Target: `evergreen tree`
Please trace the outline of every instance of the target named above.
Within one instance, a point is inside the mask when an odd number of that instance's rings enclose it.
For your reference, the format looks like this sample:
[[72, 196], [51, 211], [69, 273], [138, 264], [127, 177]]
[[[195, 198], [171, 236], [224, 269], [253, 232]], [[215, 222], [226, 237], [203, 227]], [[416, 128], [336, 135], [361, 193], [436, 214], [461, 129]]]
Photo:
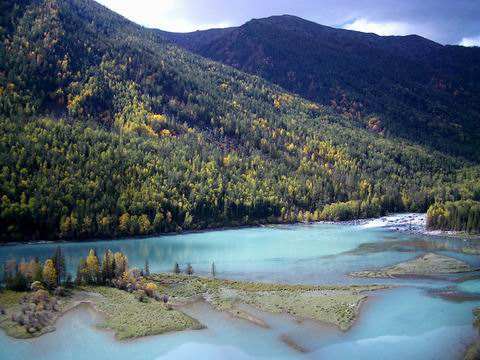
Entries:
[[181, 271], [178, 263], [175, 263], [173, 270], [174, 275], [175, 274], [179, 274]]
[[75, 281], [77, 285], [80, 285], [86, 282], [87, 282], [87, 273], [88, 273], [85, 259], [81, 258], [77, 267], [77, 272]]
[[102, 260], [102, 279], [104, 284], [108, 281], [112, 280], [114, 276], [114, 256], [112, 252], [108, 249], [107, 249]]
[[64, 280], [66, 268], [66, 263], [65, 258], [60, 246], [57, 246], [57, 247], [53, 256], [52, 259], [55, 269], [57, 277], [57, 282], [56, 280], [57, 285], [60, 285], [63, 280]]

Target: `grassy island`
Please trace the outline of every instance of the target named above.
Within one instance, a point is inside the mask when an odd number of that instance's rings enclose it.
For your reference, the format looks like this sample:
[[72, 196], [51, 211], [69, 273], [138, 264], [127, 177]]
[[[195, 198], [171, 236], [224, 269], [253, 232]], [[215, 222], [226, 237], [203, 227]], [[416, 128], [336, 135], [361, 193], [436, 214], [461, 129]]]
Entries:
[[427, 253], [417, 258], [388, 267], [380, 269], [355, 272], [349, 274], [354, 277], [382, 278], [408, 276], [431, 276], [445, 274], [459, 273], [473, 271], [472, 267], [466, 263], [457, 259], [433, 253]]
[[205, 301], [218, 311], [228, 312], [234, 318], [243, 319], [262, 327], [270, 327], [264, 320], [250, 313], [252, 308], [271, 313], [285, 313], [297, 320], [309, 319], [336, 326], [344, 331], [349, 329], [357, 317], [362, 302], [367, 298], [364, 292], [385, 289], [380, 285], [350, 286], [317, 286], [273, 284], [216, 279], [213, 264], [211, 277], [194, 276], [192, 265], [187, 265], [185, 274], [181, 274], [177, 263], [172, 273], [151, 274], [147, 261], [144, 269], [128, 268], [128, 258], [122, 253], [113, 253], [107, 250], [100, 261], [95, 251], [91, 250], [86, 258], [80, 261], [75, 282], [65, 272], [65, 258], [58, 247], [51, 259], [47, 259], [43, 265], [37, 259], [17, 264], [11, 259], [4, 268], [6, 289], [0, 292], [0, 327], [10, 336], [22, 339], [36, 337], [55, 330], [55, 323], [64, 313], [81, 304], [89, 304], [104, 317], [98, 327], [112, 329], [117, 338], [121, 340], [190, 329], [200, 329], [204, 327], [200, 322], [183, 312], [181, 308], [193, 302]]
[[348, 330], [356, 319], [361, 304], [367, 297], [364, 292], [382, 289], [386, 287], [381, 285], [349, 286], [317, 286], [273, 284], [235, 281], [175, 274], [157, 274], [150, 277], [163, 291], [171, 296], [172, 300], [180, 304], [194, 300], [205, 300], [217, 310], [225, 311], [236, 317], [248, 320], [261, 326], [265, 326], [262, 319], [258, 319], [243, 308], [242, 305], [248, 305], [263, 311], [273, 313], [286, 313], [298, 320], [309, 319], [337, 326], [340, 330]]
[[137, 294], [111, 287], [90, 285], [75, 287], [64, 297], [49, 296], [47, 300], [55, 302], [58, 306], [48, 314], [48, 324], [37, 331], [31, 330], [21, 323], [14, 321], [15, 317], [22, 313], [22, 307], [31, 302], [36, 293], [5, 291], [0, 294], [0, 305], [4, 313], [0, 317], [0, 328], [4, 329], [8, 335], [17, 338], [33, 338], [55, 330], [54, 322], [67, 311], [81, 304], [88, 304], [103, 315], [103, 320], [98, 327], [114, 330], [117, 339], [122, 340], [189, 329], [200, 329], [204, 326], [195, 319], [183, 313], [181, 309], [184, 305], [196, 301], [205, 301], [217, 310], [227, 312], [234, 317], [246, 320], [260, 326], [269, 327], [264, 321], [242, 309], [241, 305], [245, 304], [270, 313], [286, 313], [298, 320], [310, 319], [336, 326], [342, 330], [347, 330], [356, 319], [361, 304], [367, 297], [363, 292], [383, 289], [385, 286], [319, 286], [285, 285], [233, 281], [177, 274], [154, 274], [147, 278], [158, 285], [158, 290], [168, 297], [168, 302], [151, 299], [140, 301]]

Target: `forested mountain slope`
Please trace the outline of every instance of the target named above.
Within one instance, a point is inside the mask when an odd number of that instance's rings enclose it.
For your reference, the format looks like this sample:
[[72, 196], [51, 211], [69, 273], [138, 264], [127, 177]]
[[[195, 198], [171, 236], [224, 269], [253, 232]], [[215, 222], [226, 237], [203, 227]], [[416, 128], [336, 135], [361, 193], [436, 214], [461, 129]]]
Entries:
[[473, 163], [399, 140], [387, 138], [363, 128], [327, 108], [287, 93], [262, 79], [192, 54], [163, 40], [157, 31], [142, 28], [90, 0], [26, 0], [1, 4], [0, 93], [0, 234], [2, 241], [55, 238], [114, 237], [230, 225], [327, 219], [344, 219], [378, 215], [393, 211], [424, 211], [435, 200], [456, 200], [478, 196], [477, 169]]
[[264, 78], [302, 96], [325, 105], [330, 105], [346, 117], [372, 131], [395, 137], [401, 137], [452, 154], [465, 156], [477, 161], [480, 157], [480, 49], [457, 46], [443, 46], [419, 36], [380, 36], [324, 26], [288, 15], [252, 20], [237, 28], [217, 29], [180, 34], [158, 31], [164, 38], [202, 55]]

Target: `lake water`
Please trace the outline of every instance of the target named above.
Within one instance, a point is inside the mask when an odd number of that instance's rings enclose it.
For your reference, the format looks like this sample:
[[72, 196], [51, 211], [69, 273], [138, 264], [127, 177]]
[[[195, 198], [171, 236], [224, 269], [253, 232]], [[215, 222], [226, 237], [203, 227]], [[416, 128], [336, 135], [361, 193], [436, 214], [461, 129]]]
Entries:
[[[480, 301], [451, 301], [431, 294], [432, 290], [457, 287], [464, 292], [479, 292], [479, 279], [460, 283], [452, 281], [459, 276], [438, 280], [416, 279], [353, 279], [347, 276], [348, 272], [385, 266], [410, 259], [429, 251], [441, 253], [461, 259], [476, 267], [480, 267], [479, 256], [459, 254], [458, 248], [479, 246], [459, 239], [434, 237], [393, 230], [396, 226], [378, 220], [363, 225], [326, 224], [279, 226], [249, 228], [147, 238], [60, 244], [66, 255], [68, 268], [73, 275], [80, 256], [86, 256], [89, 248], [94, 248], [101, 254], [106, 248], [126, 253], [131, 266], [142, 267], [147, 258], [152, 272], [171, 270], [175, 261], [184, 266], [190, 262], [197, 274], [207, 274], [214, 260], [218, 277], [260, 281], [313, 284], [338, 283], [388, 283], [402, 286], [394, 289], [372, 293], [369, 300], [363, 307], [359, 319], [350, 331], [343, 333], [333, 328], [306, 321], [299, 324], [285, 316], [258, 313], [272, 328], [264, 329], [214, 311], [204, 304], [191, 305], [186, 311], [206, 325], [207, 329], [156, 336], [128, 342], [117, 342], [109, 331], [95, 329], [96, 315], [86, 308], [80, 308], [68, 314], [57, 323], [57, 332], [32, 340], [13, 340], [0, 333], [0, 359], [140, 359], [189, 359], [193, 357], [215, 359], [287, 358], [312, 359], [452, 359], [459, 358], [463, 350], [478, 335], [472, 325], [472, 309], [480, 305]], [[52, 244], [36, 244], [0, 247], [0, 263], [12, 258], [27, 260], [35, 256], [44, 259], [52, 254], [56, 246]], [[280, 340], [285, 335], [309, 351], [305, 355], [297, 352]]]

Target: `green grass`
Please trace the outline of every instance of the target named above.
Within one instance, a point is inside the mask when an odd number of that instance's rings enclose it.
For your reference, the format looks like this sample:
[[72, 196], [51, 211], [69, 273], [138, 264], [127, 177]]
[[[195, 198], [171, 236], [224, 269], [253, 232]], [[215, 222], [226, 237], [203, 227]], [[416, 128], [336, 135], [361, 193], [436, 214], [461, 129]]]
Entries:
[[26, 292], [18, 292], [7, 290], [0, 293], [0, 306], [6, 311], [6, 315], [0, 315], [0, 328], [4, 330], [6, 334], [12, 337], [22, 339], [31, 338], [35, 336], [27, 332], [24, 326], [21, 326], [15, 322], [11, 321], [11, 317], [12, 313], [17, 312], [20, 308], [20, 300], [23, 296], [27, 294]]
[[168, 332], [190, 329], [199, 329], [203, 327], [198, 321], [179, 311], [175, 310], [168, 310], [164, 304], [151, 299], [146, 303], [137, 301], [133, 294], [113, 288], [103, 287], [89, 287], [85, 290], [101, 294], [103, 296], [98, 298], [94, 297], [93, 300], [97, 309], [105, 315], [105, 320], [100, 326], [106, 328], [112, 329], [118, 339], [122, 340], [160, 334]]
[[287, 313], [298, 319], [306, 318], [335, 325], [346, 331], [354, 322], [358, 314], [360, 304], [366, 297], [362, 292], [382, 289], [386, 287], [381, 285], [349, 286], [339, 286], [331, 285], [321, 286], [273, 284], [237, 281], [175, 274], [157, 274], [151, 276], [150, 280], [154, 281], [167, 293], [172, 297], [173, 301], [182, 301], [190, 298], [201, 297], [207, 297], [211, 305], [220, 311], [227, 311], [233, 314], [239, 303], [247, 304], [263, 311], [274, 313]]
[[[81, 302], [90, 302], [105, 316], [99, 327], [111, 329], [119, 340], [129, 339], [189, 329], [200, 329], [204, 326], [195, 319], [175, 309], [183, 303], [200, 298], [206, 298], [211, 305], [219, 311], [226, 311], [237, 317], [255, 320], [253, 316], [237, 307], [240, 303], [247, 304], [264, 311], [275, 313], [287, 313], [299, 319], [306, 318], [333, 324], [344, 330], [348, 329], [356, 318], [360, 302], [367, 297], [361, 292], [382, 289], [386, 286], [373, 285], [359, 286], [321, 286], [291, 285], [245, 282], [184, 275], [166, 274], [154, 274], [148, 279], [156, 283], [160, 294], [168, 294], [170, 298], [169, 304], [174, 307], [169, 309], [164, 303], [151, 299], [147, 302], [141, 302], [131, 293], [114, 288], [98, 286], [87, 286], [76, 289], [71, 296], [60, 299], [61, 311], [56, 316], [61, 316], [63, 312]], [[26, 329], [10, 320], [12, 313], [19, 311], [20, 307], [19, 301], [26, 293], [6, 291], [0, 294], [0, 305], [7, 311], [6, 315], [0, 316], [0, 326], [9, 335], [16, 338], [30, 338], [55, 329], [50, 326], [34, 334], [29, 334]]]

